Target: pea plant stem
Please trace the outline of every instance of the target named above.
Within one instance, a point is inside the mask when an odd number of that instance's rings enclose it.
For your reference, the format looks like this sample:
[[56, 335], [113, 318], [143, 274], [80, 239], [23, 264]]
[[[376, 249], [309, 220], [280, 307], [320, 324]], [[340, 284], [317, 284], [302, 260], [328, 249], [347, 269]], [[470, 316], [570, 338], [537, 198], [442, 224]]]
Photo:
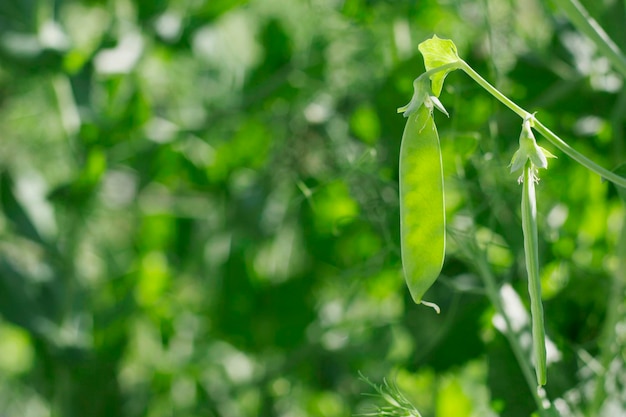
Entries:
[[522, 217], [522, 225], [524, 240], [525, 260], [528, 278], [528, 287], [530, 296], [533, 350], [537, 382], [539, 386], [546, 385], [546, 354], [543, 309], [541, 298], [541, 286], [539, 274], [538, 245], [538, 238], [536, 212], [536, 205], [534, 168], [531, 162], [527, 160], [523, 176], [523, 190], [521, 207]]
[[600, 166], [577, 151], [570, 146], [535, 118], [533, 127], [543, 136], [550, 141], [553, 145], [573, 159], [585, 167], [617, 185], [622, 187], [626, 187], [626, 179]]
[[421, 74], [418, 78], [425, 78], [430, 77], [430, 76], [439, 72], [446, 71], [452, 71], [461, 68], [464, 63], [464, 61], [458, 61], [456, 62], [448, 63], [437, 67], [427, 71]]
[[612, 361], [619, 355], [619, 338], [617, 330], [624, 319], [625, 313], [621, 305], [626, 294], [626, 221], [621, 225], [621, 231], [616, 253], [618, 261], [617, 265], [613, 270], [613, 276], [610, 295], [609, 294], [607, 305], [607, 315], [603, 327], [600, 342], [601, 353], [600, 358], [601, 371], [596, 378], [594, 395], [587, 416], [596, 416], [600, 414], [603, 403], [607, 397], [605, 389], [606, 385], [607, 373]]
[[530, 114], [507, 97], [485, 79], [472, 68], [465, 61], [461, 60], [459, 68], [462, 70], [482, 87], [493, 96], [518, 115], [524, 120], [531, 116]]
[[[460, 59], [459, 67], [482, 87], [493, 96], [518, 115], [523, 119], [532, 118], [532, 125], [536, 130], [556, 147], [577, 162], [593, 172], [610, 181], [622, 187], [626, 187], [626, 179], [600, 166], [574, 149], [544, 125], [531, 114], [519, 106], [494, 87], [474, 70], [464, 61]], [[443, 66], [430, 71], [443, 70]]]

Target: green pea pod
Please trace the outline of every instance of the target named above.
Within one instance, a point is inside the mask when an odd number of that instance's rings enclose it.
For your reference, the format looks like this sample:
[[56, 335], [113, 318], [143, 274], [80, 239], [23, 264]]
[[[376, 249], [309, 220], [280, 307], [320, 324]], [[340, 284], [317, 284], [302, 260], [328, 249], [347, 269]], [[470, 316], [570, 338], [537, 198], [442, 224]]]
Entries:
[[443, 178], [441, 154], [439, 139], [432, 113], [432, 106], [422, 105], [410, 114], [403, 134], [400, 153], [399, 180], [400, 188], [401, 248], [404, 275], [413, 300], [418, 304], [422, 303], [432, 306], [437, 310], [436, 306], [422, 300], [424, 294], [439, 276], [443, 265], [445, 249], [445, 220]]
[[526, 267], [528, 275], [528, 283], [531, 305], [532, 337], [533, 341], [533, 352], [535, 359], [535, 367], [538, 386], [546, 385], [546, 355], [545, 334], [542, 302], [541, 297], [541, 286], [539, 272], [538, 247], [538, 238], [536, 212], [536, 204], [534, 166], [530, 159], [525, 163], [523, 178], [523, 191], [521, 207]]

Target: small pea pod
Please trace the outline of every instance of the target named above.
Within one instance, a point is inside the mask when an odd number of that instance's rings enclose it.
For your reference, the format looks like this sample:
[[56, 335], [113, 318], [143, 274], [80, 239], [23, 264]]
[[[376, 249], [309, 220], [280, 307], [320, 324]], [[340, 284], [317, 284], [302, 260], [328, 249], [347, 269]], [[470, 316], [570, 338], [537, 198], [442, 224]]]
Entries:
[[525, 165], [523, 175], [523, 190], [521, 207], [526, 267], [528, 275], [528, 287], [530, 296], [532, 329], [533, 350], [536, 374], [538, 385], [542, 386], [546, 384], [546, 354], [545, 333], [542, 302], [541, 297], [541, 286], [539, 272], [538, 247], [538, 238], [536, 212], [535, 181], [534, 166], [529, 159]]
[[532, 115], [524, 119], [519, 140], [519, 148], [515, 153], [511, 162], [511, 172], [523, 168], [523, 173], [519, 180], [523, 182], [523, 191], [521, 204], [522, 224], [524, 239], [525, 263], [528, 276], [528, 284], [531, 306], [531, 312], [533, 351], [538, 386], [546, 385], [547, 375], [545, 332], [541, 294], [541, 285], [539, 273], [538, 242], [535, 184], [538, 180], [537, 173], [540, 168], [546, 169], [548, 165], [547, 158], [556, 158], [549, 151], [537, 145], [531, 126], [533, 119]]
[[432, 106], [421, 105], [418, 109], [410, 113], [403, 134], [400, 153], [399, 180], [400, 188], [401, 246], [403, 268], [406, 281], [412, 297], [417, 304], [423, 303], [433, 307], [438, 311], [438, 307], [422, 300], [424, 294], [438, 278], [443, 265], [445, 250], [445, 220], [443, 178], [441, 154], [439, 139], [432, 113]]

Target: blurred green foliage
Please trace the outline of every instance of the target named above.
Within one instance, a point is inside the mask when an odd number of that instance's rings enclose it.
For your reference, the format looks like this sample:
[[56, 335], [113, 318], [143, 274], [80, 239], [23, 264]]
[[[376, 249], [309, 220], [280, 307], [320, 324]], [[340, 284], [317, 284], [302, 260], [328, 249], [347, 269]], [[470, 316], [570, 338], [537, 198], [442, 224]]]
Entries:
[[[412, 96], [412, 81], [424, 68], [416, 45], [433, 34], [456, 41], [460, 55], [495, 85], [598, 163], [610, 168], [624, 162], [626, 98], [623, 82], [587, 39], [575, 31], [559, 12], [540, 0], [401, 1], [369, 0], [208, 0], [2, 0], [0, 12], [0, 416], [148, 416], [345, 416], [369, 410], [373, 400], [360, 394], [371, 389], [357, 378], [359, 370], [373, 381], [394, 380], [424, 416], [527, 416], [536, 409], [506, 340], [494, 326], [495, 318], [473, 264], [452, 242], [442, 275], [427, 296], [442, 307], [442, 315], [412, 304], [400, 271], [397, 181], [398, 154], [404, 121], [395, 111]], [[577, 416], [594, 405], [605, 415], [623, 415], [626, 386], [623, 289], [625, 248], [617, 249], [625, 210], [613, 187], [560, 154], [538, 185], [541, 257], [547, 333], [552, 342], [546, 391], [563, 415]], [[441, 97], [452, 117], [438, 118], [446, 174], [447, 212], [451, 233], [473, 233], [502, 284], [516, 290], [527, 307], [519, 204], [521, 188], [506, 166], [517, 146], [520, 121], [460, 73], [450, 74]], [[621, 1], [583, 2], [624, 50], [625, 5]], [[607, 383], [599, 392], [594, 381], [604, 371]]]

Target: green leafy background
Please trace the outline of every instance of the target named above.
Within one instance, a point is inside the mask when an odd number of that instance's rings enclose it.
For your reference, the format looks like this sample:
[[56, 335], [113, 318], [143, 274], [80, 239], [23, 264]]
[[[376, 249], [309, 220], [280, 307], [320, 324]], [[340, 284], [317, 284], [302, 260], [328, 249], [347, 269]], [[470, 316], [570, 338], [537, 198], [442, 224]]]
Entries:
[[[560, 12], [543, 1], [228, 0], [2, 0], [0, 8], [0, 415], [9, 417], [200, 416], [347, 416], [368, 411], [378, 401], [360, 394], [372, 390], [358, 378], [359, 371], [374, 381], [393, 380], [425, 416], [528, 416], [536, 409], [506, 340], [494, 326], [494, 313], [471, 261], [451, 243], [442, 275], [427, 296], [442, 307], [441, 315], [412, 303], [402, 278], [399, 254], [398, 153], [405, 120], [395, 111], [412, 97], [412, 80], [425, 70], [416, 45], [435, 34], [454, 40], [463, 59], [576, 148], [609, 169], [624, 162], [626, 99], [622, 78]], [[539, 239], [547, 333], [553, 344], [546, 390], [564, 415], [577, 415], [586, 409], [622, 416], [626, 391], [623, 289], [625, 249], [617, 248], [625, 211], [615, 189], [539, 140], [557, 156], [538, 184]], [[442, 141], [449, 233], [473, 233], [502, 284], [528, 308], [519, 205], [521, 188], [507, 166], [517, 146], [521, 121], [458, 71], [449, 75], [440, 97], [452, 117], [436, 116]], [[585, 2], [586, 6], [624, 50], [625, 3], [621, 1]], [[595, 379], [606, 368], [606, 390], [595, 395]], [[602, 335], [621, 329], [607, 342]]]

